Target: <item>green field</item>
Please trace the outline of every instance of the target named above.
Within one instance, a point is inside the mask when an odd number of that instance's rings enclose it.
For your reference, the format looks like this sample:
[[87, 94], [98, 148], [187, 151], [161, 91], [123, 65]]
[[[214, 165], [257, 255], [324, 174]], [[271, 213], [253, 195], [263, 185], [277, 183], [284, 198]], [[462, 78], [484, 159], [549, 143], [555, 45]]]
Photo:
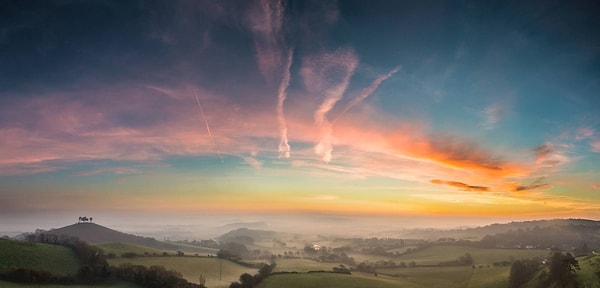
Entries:
[[230, 261], [210, 257], [190, 257], [186, 256], [182, 257], [170, 256], [168, 257], [149, 257], [127, 258], [115, 258], [107, 260], [110, 265], [118, 266], [124, 263], [130, 263], [136, 265], [141, 265], [149, 267], [155, 265], [163, 266], [169, 270], [175, 270], [181, 273], [185, 279], [191, 282], [198, 283], [200, 274], [206, 277], [206, 286], [213, 288], [216, 287], [228, 287], [231, 282], [238, 281], [240, 275], [244, 273], [256, 274], [258, 270], [245, 267]]
[[210, 248], [191, 245], [181, 243], [169, 242], [167, 243], [169, 243], [176, 246], [176, 250], [180, 250], [186, 254], [195, 255], [193, 254], [198, 254], [199, 256], [216, 255], [219, 250], [219, 249]]
[[[378, 276], [356, 272], [351, 275], [343, 275], [326, 273], [292, 274], [275, 275], [269, 278], [258, 287], [270, 287], [387, 287], [472, 287], [503, 288], [508, 286], [510, 266], [494, 267], [493, 262], [506, 261], [536, 257], [545, 258], [549, 252], [545, 250], [521, 249], [490, 249], [450, 245], [448, 246], [432, 246], [416, 252], [394, 257], [383, 257], [375, 255], [357, 254], [351, 255], [359, 259], [374, 261], [381, 259], [392, 260], [397, 263], [414, 261], [419, 265], [436, 265], [441, 262], [455, 260], [466, 253], [470, 254], [474, 260], [475, 268], [470, 265], [446, 267], [430, 267], [377, 269]], [[289, 271], [304, 272], [312, 270], [325, 270], [329, 271], [338, 264], [334, 263], [320, 262], [307, 259], [278, 259], [275, 271]]]
[[576, 271], [581, 287], [600, 288], [600, 279], [595, 275], [596, 271], [599, 271], [600, 267], [600, 255], [592, 255], [588, 256], [580, 257], [577, 258], [579, 265], [581, 269]]
[[473, 268], [470, 266], [458, 266], [456, 267], [428, 267], [406, 268], [384, 269], [377, 269], [378, 273], [396, 277], [419, 287], [507, 287], [510, 267], [491, 267]]
[[436, 267], [432, 268], [410, 268], [398, 269], [391, 271], [381, 271], [389, 273], [391, 275], [378, 274], [376, 277], [374, 274], [355, 272], [350, 275], [330, 273], [312, 273], [290, 274], [282, 274], [270, 276], [259, 285], [258, 288], [284, 287], [293, 288], [316, 287], [378, 287], [385, 288], [389, 287], [440, 288], [452, 287], [459, 288], [465, 287], [480, 288], [503, 288], [508, 286], [508, 279], [509, 267], [493, 268], [451, 267]]
[[151, 254], [161, 255], [164, 251], [158, 249], [140, 245], [128, 243], [116, 242], [111, 242], [107, 243], [101, 243], [93, 244], [93, 246], [100, 248], [104, 251], [105, 255], [111, 253], [115, 253], [118, 257], [124, 253], [132, 252], [139, 255], [143, 255], [146, 253]]
[[374, 288], [395, 288], [399, 287], [408, 288], [412, 288], [421, 287], [399, 278], [383, 276], [377, 277], [369, 274], [359, 273], [354, 273], [350, 275], [330, 273], [305, 273], [303, 274], [281, 274], [271, 276], [261, 282], [257, 287], [260, 288], [278, 288], [282, 287], [291, 288], [309, 288], [320, 287], [361, 288], [365, 287]]
[[125, 253], [132, 252], [138, 255], [146, 255], [147, 252], [149, 256], [150, 255], [162, 255], [164, 251], [171, 255], [175, 254], [178, 250], [183, 252], [188, 255], [192, 255], [197, 254], [201, 256], [216, 255], [218, 251], [218, 249], [209, 248], [183, 244], [181, 243], [168, 242], [176, 247], [172, 250], [162, 250], [137, 244], [117, 242], [110, 242], [108, 243], [98, 243], [93, 245], [100, 248], [104, 250], [105, 254], [113, 253], [119, 256]]
[[5, 272], [13, 268], [29, 268], [37, 270], [44, 270], [56, 275], [72, 275], [76, 274], [79, 267], [79, 263], [74, 253], [71, 249], [61, 246], [36, 243], [26, 243], [4, 239], [0, 239], [0, 272]]
[[337, 267], [340, 263], [321, 262], [309, 259], [277, 259], [276, 262], [276, 266], [273, 272], [279, 272], [283, 271], [292, 272], [297, 272], [320, 271], [331, 271], [333, 267]]
[[113, 284], [88, 285], [45, 285], [23, 284], [15, 283], [3, 281], [0, 281], [0, 287], [7, 288], [139, 288], [141, 287], [131, 283], [125, 282], [120, 282]]
[[433, 246], [418, 251], [391, 258], [394, 262], [403, 261], [407, 263], [414, 260], [419, 265], [435, 265], [441, 262], [455, 260], [466, 253], [469, 253], [473, 259], [475, 265], [491, 265], [495, 262], [504, 261], [508, 261], [512, 259], [525, 259], [537, 257], [542, 258], [548, 256], [549, 251], [538, 249], [510, 249], [488, 248], [481, 248], [462, 246]]

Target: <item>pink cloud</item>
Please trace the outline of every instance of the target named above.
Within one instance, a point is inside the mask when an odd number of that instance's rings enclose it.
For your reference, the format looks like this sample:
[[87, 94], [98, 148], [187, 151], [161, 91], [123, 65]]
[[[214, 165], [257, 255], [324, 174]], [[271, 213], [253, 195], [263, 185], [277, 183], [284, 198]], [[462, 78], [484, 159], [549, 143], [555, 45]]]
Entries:
[[302, 74], [305, 86], [309, 92], [323, 95], [323, 99], [321, 103], [314, 113], [314, 117], [315, 123], [321, 134], [318, 142], [314, 148], [315, 153], [325, 162], [331, 161], [333, 146], [333, 129], [331, 124], [327, 118], [327, 114], [342, 97], [347, 88], [354, 71], [358, 65], [359, 60], [353, 50], [339, 50], [332, 53], [327, 53], [313, 57], [307, 58], [303, 62]]
[[270, 84], [280, 78], [277, 93], [277, 99], [276, 112], [279, 125], [279, 130], [280, 138], [278, 147], [279, 153], [279, 157], [285, 158], [289, 158], [291, 149], [288, 139], [288, 131], [284, 109], [284, 103], [287, 97], [287, 91], [291, 78], [291, 67], [293, 59], [293, 49], [288, 49], [283, 32], [284, 4], [282, 1], [270, 1], [264, 0], [257, 4], [261, 7], [255, 7], [250, 12], [251, 29], [253, 32], [256, 55], [256, 59], [260, 70]]
[[[273, 106], [246, 107], [238, 104], [233, 98], [194, 87], [149, 88], [144, 87], [114, 88], [83, 95], [79, 93], [50, 94], [34, 100], [25, 100], [12, 109], [28, 112], [31, 117], [16, 117], [12, 124], [0, 127], [0, 174], [38, 173], [64, 168], [79, 161], [110, 159], [126, 161], [159, 161], [168, 156], [205, 155], [216, 156], [215, 145], [222, 154], [241, 158], [247, 166], [264, 169], [264, 161], [276, 161], [278, 153], [277, 144], [280, 139], [277, 116], [273, 111]], [[506, 183], [528, 179], [535, 171], [537, 165], [523, 163], [527, 158], [525, 154], [500, 154], [475, 142], [466, 140], [459, 135], [451, 136], [431, 133], [423, 121], [382, 114], [377, 108], [365, 103], [336, 122], [335, 130], [325, 131], [335, 140], [336, 150], [335, 161], [325, 164], [321, 155], [315, 156], [311, 143], [323, 136], [325, 124], [315, 129], [315, 109], [323, 105], [321, 99], [312, 99], [303, 91], [294, 91], [291, 97], [293, 107], [286, 117], [290, 141], [298, 144], [291, 162], [285, 161], [281, 165], [291, 165], [306, 172], [343, 177], [384, 177], [426, 183], [434, 179], [450, 179], [458, 183], [481, 183], [491, 191], [497, 191], [510, 186], [506, 192], [516, 188]], [[551, 144], [537, 149], [539, 157], [552, 160], [560, 150]], [[129, 171], [120, 166], [110, 170], [86, 170], [81, 175], [91, 175], [95, 173], [135, 173], [135, 169]], [[213, 136], [212, 141], [206, 130], [205, 122], [196, 104], [195, 89], [201, 102]], [[258, 93], [249, 89], [247, 93]], [[324, 112], [323, 121], [328, 119]]]
[[485, 119], [484, 118], [484, 123], [482, 124], [483, 128], [488, 129], [493, 129], [496, 125], [501, 119], [502, 114], [504, 113], [505, 109], [504, 107], [498, 104], [493, 104], [495, 105], [488, 106], [483, 112]]
[[597, 140], [590, 142], [591, 149], [593, 152], [600, 153], [600, 140]]
[[138, 169], [130, 167], [111, 167], [109, 168], [105, 168], [90, 170], [82, 171], [77, 173], [77, 175], [82, 176], [90, 176], [98, 174], [102, 174], [109, 173], [121, 175], [128, 174], [138, 174], [142, 172]]
[[594, 135], [594, 130], [588, 127], [583, 127], [576, 130], [575, 139], [579, 141], [580, 140], [588, 139], [593, 137]]

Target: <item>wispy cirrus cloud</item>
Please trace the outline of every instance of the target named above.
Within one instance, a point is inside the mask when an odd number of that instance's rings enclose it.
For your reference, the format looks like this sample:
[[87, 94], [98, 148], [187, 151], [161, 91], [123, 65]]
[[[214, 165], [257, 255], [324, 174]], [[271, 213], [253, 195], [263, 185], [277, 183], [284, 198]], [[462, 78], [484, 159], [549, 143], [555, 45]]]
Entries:
[[288, 158], [290, 157], [291, 148], [288, 142], [288, 136], [286, 119], [284, 113], [284, 103], [287, 97], [287, 89], [289, 85], [291, 76], [290, 70], [292, 62], [293, 56], [293, 51], [291, 48], [288, 53], [288, 57], [286, 66], [283, 77], [278, 90], [278, 99], [276, 108], [279, 125], [280, 133], [280, 142], [278, 147], [279, 153], [279, 157]]
[[497, 123], [501, 121], [502, 117], [505, 112], [505, 108], [504, 106], [497, 103], [489, 106], [484, 109], [483, 112], [484, 120], [482, 124], [480, 125], [485, 129], [493, 129], [496, 127]]
[[384, 81], [391, 77], [399, 71], [401, 67], [397, 66], [387, 73], [379, 76], [375, 79], [371, 85], [363, 89], [359, 95], [350, 101], [336, 117], [333, 121], [334, 122], [354, 106], [358, 104], [364, 100], [372, 94], [381, 84]]
[[353, 50], [349, 49], [341, 49], [334, 52], [326, 53], [311, 57], [305, 59], [301, 70], [305, 86], [310, 93], [318, 94], [322, 95], [323, 100], [314, 113], [314, 120], [317, 127], [320, 131], [320, 138], [314, 149], [315, 153], [321, 157], [322, 161], [326, 162], [330, 162], [332, 157], [333, 143], [333, 129], [331, 124], [326, 115], [342, 97], [350, 82], [350, 79], [359, 63], [358, 58]]
[[264, 76], [267, 77], [267, 80], [273, 82], [282, 69], [284, 59], [287, 59], [286, 55], [287, 46], [283, 32], [283, 28], [285, 9], [284, 1], [278, 0], [262, 0], [254, 2], [256, 3], [249, 12], [250, 28], [253, 33], [255, 48], [256, 52], [255, 55], [258, 63], [259, 69]]
[[253, 33], [256, 53], [255, 53], [260, 72], [266, 77], [267, 82], [273, 82], [280, 78], [277, 93], [277, 101], [276, 110], [279, 127], [280, 139], [278, 149], [280, 158], [289, 158], [291, 149], [288, 139], [288, 130], [284, 110], [284, 103], [287, 97], [287, 90], [290, 82], [291, 74], [290, 70], [293, 60], [293, 49], [288, 47], [285, 38], [283, 27], [285, 11], [285, 2], [278, 0], [273, 1], [265, 0], [261, 0], [258, 6], [250, 13], [251, 29]]
[[[245, 165], [267, 170], [266, 165], [279, 151], [268, 148], [270, 143], [277, 143], [278, 135], [275, 131], [277, 120], [270, 107], [247, 109], [237, 106], [234, 99], [195, 87], [121, 88], [114, 91], [108, 90], [83, 95], [77, 94], [52, 95], [53, 101], [36, 99], [26, 100], [11, 109], [28, 110], [35, 118], [15, 119], [13, 127], [2, 126], [0, 133], [2, 174], [27, 174], [59, 170], [81, 161], [112, 159], [124, 161], [159, 161], [170, 156], [202, 155], [214, 156], [215, 152], [212, 142], [206, 131], [206, 122], [199, 115], [196, 99], [191, 98], [197, 90], [214, 138], [223, 155], [240, 157]], [[295, 156], [299, 161], [293, 168], [312, 172], [329, 171], [340, 177], [366, 178], [371, 177], [383, 177], [422, 183], [432, 183], [430, 179], [453, 179], [433, 184], [446, 185], [472, 191], [516, 191], [532, 191], [547, 188], [539, 183], [508, 185], [515, 181], [526, 183], [538, 165], [527, 162], [527, 156], [516, 153], [501, 154], [480, 143], [455, 135], [430, 133], [426, 125], [415, 119], [400, 118], [392, 115], [383, 116], [367, 103], [364, 108], [348, 114], [337, 122], [335, 132], [337, 161], [334, 165], [316, 161], [310, 144], [324, 133], [315, 127], [313, 110], [324, 103], [303, 101], [299, 96], [294, 106], [307, 114], [292, 113], [287, 120], [295, 132], [290, 139], [305, 146], [296, 150]], [[561, 151], [559, 146], [548, 144], [534, 149], [541, 158], [550, 159]], [[62, 105], [45, 105], [60, 98]], [[402, 123], [402, 125], [381, 125], [381, 123]], [[102, 104], [93, 100], [103, 98]], [[485, 185], [473, 185], [469, 183], [485, 183]], [[124, 107], [119, 103], [126, 103], [131, 106]]]

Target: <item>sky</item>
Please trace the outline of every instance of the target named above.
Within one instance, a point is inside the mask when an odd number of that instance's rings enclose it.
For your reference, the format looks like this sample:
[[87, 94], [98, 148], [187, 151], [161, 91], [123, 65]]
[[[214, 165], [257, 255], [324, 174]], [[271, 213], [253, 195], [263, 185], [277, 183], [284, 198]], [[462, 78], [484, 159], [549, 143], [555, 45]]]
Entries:
[[4, 230], [33, 221], [76, 220], [78, 216], [135, 215], [140, 222], [147, 215], [195, 216], [242, 215], [313, 215], [447, 219], [499, 219], [600, 218], [600, 28], [598, 1], [200, 1], [79, 1], [75, 0], [25, 1], [0, 0], [0, 217]]

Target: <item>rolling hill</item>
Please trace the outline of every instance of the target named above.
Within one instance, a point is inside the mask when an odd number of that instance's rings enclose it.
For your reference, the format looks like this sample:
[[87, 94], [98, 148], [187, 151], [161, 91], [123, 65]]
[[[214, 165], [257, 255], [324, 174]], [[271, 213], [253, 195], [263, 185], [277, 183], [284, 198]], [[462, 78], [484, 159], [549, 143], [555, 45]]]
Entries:
[[150, 237], [146, 237], [138, 236], [121, 232], [93, 223], [78, 223], [60, 228], [54, 229], [44, 232], [46, 234], [65, 235], [75, 237], [87, 242], [92, 243], [120, 242], [125, 243], [132, 243], [158, 249], [173, 250], [177, 249], [176, 245], [169, 243], [162, 242]]
[[415, 229], [402, 231], [405, 238], [436, 240], [443, 237], [447, 238], [450, 237], [457, 239], [468, 239], [476, 241], [481, 240], [487, 237], [487, 240], [494, 239], [508, 247], [513, 247], [520, 244], [505, 241], [505, 239], [519, 240], [520, 243], [522, 239], [536, 239], [530, 242], [544, 243], [544, 245], [559, 246], [571, 244], [580, 245], [585, 242], [591, 248], [597, 249], [600, 248], [600, 221], [584, 219], [554, 219], [552, 220], [539, 220], [504, 223], [498, 223], [480, 227], [460, 229]]

